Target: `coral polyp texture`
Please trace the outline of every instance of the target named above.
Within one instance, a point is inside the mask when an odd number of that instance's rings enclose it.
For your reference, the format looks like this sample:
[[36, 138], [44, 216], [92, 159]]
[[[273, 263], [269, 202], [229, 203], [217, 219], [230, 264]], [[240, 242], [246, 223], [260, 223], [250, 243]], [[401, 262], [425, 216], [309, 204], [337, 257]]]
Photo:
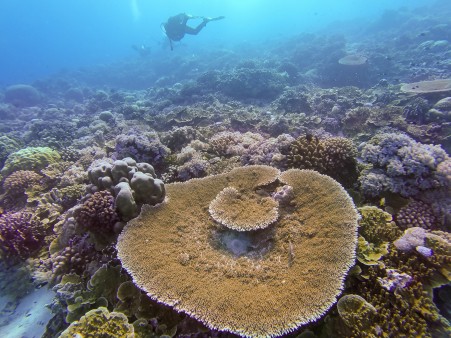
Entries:
[[278, 217], [278, 202], [271, 197], [267, 196], [265, 197], [258, 194], [245, 194], [241, 193], [236, 189], [232, 187], [227, 187], [220, 192], [210, 204], [209, 209], [211, 215], [214, 220], [231, 229], [242, 231], [253, 230], [265, 228], [276, 221]]
[[[357, 239], [358, 213], [350, 197], [339, 183], [327, 176], [314, 171], [294, 169], [279, 174], [278, 170], [268, 166], [249, 166], [234, 169], [228, 173], [167, 185], [167, 200], [157, 206], [144, 206], [140, 215], [128, 223], [119, 237], [117, 245], [118, 254], [123, 266], [131, 275], [135, 283], [153, 298], [195, 318], [212, 328], [250, 337], [275, 336], [290, 332], [303, 325], [319, 319], [335, 303], [343, 288], [343, 282], [349, 269], [354, 263]], [[265, 229], [242, 231], [236, 231], [215, 222], [208, 212], [212, 202], [229, 190], [234, 196], [220, 207], [232, 207], [237, 193], [258, 194], [262, 200], [276, 191], [276, 185], [290, 187], [290, 203], [279, 203], [277, 220]], [[266, 209], [264, 214], [270, 218], [275, 203], [262, 204]], [[248, 214], [248, 222], [255, 222], [255, 215], [251, 212], [238, 217], [244, 221]], [[250, 203], [251, 210], [256, 206]]]

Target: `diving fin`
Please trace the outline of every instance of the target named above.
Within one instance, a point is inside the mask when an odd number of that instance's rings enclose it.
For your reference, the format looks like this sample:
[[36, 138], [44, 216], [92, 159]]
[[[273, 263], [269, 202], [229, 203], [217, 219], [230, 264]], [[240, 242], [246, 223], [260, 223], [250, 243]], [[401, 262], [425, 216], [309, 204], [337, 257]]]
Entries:
[[225, 16], [219, 16], [217, 17], [212, 18], [208, 17], [204, 17], [204, 21], [208, 22], [221, 20], [225, 18]]

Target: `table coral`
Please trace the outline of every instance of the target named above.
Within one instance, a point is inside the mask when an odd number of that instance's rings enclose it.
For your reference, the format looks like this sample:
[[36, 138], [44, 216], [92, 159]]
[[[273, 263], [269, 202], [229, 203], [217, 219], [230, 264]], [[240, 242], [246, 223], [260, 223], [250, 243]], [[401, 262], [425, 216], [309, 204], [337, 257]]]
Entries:
[[[343, 286], [343, 279], [354, 262], [357, 237], [357, 212], [350, 198], [342, 187], [330, 177], [308, 170], [290, 170], [278, 175], [278, 170], [265, 166], [250, 166], [235, 169], [228, 173], [167, 185], [167, 201], [156, 206], [145, 206], [139, 217], [129, 222], [118, 239], [117, 250], [123, 266], [132, 275], [134, 282], [155, 299], [190, 315], [211, 327], [246, 336], [273, 336], [292, 331], [302, 325], [320, 318], [335, 302]], [[233, 187], [238, 191], [257, 192], [270, 196], [275, 184], [267, 185], [277, 179], [282, 184], [293, 187], [293, 198], [290, 203], [279, 206], [280, 218], [266, 229], [238, 232], [214, 223], [208, 211], [209, 204], [224, 188]], [[215, 235], [219, 231], [224, 232], [219, 237], [233, 247], [218, 243]], [[236, 249], [242, 250], [240, 255], [234, 254]]]

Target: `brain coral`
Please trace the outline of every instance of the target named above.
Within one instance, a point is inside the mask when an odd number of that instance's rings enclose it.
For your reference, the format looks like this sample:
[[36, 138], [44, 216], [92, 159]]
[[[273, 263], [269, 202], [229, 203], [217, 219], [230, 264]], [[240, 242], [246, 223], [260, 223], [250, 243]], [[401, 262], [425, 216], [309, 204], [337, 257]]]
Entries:
[[4, 166], [1, 171], [2, 175], [6, 176], [17, 170], [27, 170], [38, 171], [48, 166], [49, 164], [58, 162], [60, 160], [60, 156], [58, 152], [47, 147], [29, 147], [20, 150], [9, 155], [5, 162]]
[[[228, 173], [167, 185], [167, 200], [156, 206], [144, 206], [140, 216], [128, 223], [119, 237], [117, 247], [119, 257], [136, 284], [146, 291], [152, 298], [169, 305], [196, 318], [210, 327], [250, 337], [278, 335], [292, 331], [302, 325], [319, 319], [335, 302], [343, 287], [343, 281], [350, 266], [354, 264], [357, 235], [358, 214], [350, 198], [340, 184], [329, 177], [310, 170], [293, 169], [280, 174], [276, 169], [266, 166], [249, 166], [235, 169]], [[265, 229], [239, 232], [224, 227], [213, 220], [208, 212], [210, 204], [223, 189], [230, 187], [240, 191], [271, 195], [270, 190], [275, 190], [276, 180], [282, 185], [289, 185], [293, 190], [293, 197], [289, 204], [279, 204], [279, 217], [276, 222]], [[266, 247], [262, 254], [255, 253], [255, 244]], [[224, 241], [233, 240], [225, 244], [218, 241], [219, 236]], [[235, 250], [242, 250], [240, 255], [235, 255]]]

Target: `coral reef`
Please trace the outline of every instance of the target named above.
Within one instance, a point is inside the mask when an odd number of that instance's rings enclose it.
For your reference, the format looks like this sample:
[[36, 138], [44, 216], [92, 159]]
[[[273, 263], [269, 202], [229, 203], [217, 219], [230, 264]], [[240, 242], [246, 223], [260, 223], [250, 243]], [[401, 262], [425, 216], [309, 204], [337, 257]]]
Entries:
[[[264, 335], [271, 336], [291, 331], [322, 316], [334, 303], [343, 286], [343, 279], [354, 262], [357, 237], [357, 212], [350, 198], [342, 187], [330, 177], [308, 170], [290, 170], [278, 175], [278, 170], [265, 166], [250, 166], [234, 169], [229, 173], [167, 185], [167, 201], [154, 207], [145, 206], [139, 217], [128, 223], [119, 237], [117, 247], [122, 264], [132, 276], [135, 283], [157, 300], [189, 314], [209, 326], [243, 335], [252, 336]], [[209, 204], [226, 188], [232, 188], [236, 191], [270, 196], [271, 185], [277, 178], [282, 185], [290, 185], [293, 189], [293, 198], [289, 204], [279, 204], [279, 219], [266, 229], [239, 232], [215, 226], [208, 211]], [[266, 206], [272, 209], [274, 204], [270, 203]], [[240, 214], [242, 220], [247, 214]]]
[[156, 132], [135, 130], [133, 129], [126, 134], [121, 134], [116, 137], [115, 151], [112, 157], [115, 159], [119, 159], [127, 157], [130, 157], [139, 162], [144, 162], [151, 163], [154, 165], [161, 165], [166, 157], [170, 154], [170, 149], [162, 144]]
[[10, 175], [6, 177], [3, 183], [3, 187], [7, 194], [16, 195], [20, 195], [24, 193], [27, 189], [33, 186], [38, 184], [44, 177], [33, 171], [25, 170], [19, 170], [14, 172]]
[[103, 234], [107, 234], [113, 232], [115, 224], [119, 219], [115, 209], [114, 196], [108, 191], [99, 191], [101, 192], [96, 192], [87, 198], [84, 202], [74, 213], [75, 220], [83, 227], [91, 231]]

